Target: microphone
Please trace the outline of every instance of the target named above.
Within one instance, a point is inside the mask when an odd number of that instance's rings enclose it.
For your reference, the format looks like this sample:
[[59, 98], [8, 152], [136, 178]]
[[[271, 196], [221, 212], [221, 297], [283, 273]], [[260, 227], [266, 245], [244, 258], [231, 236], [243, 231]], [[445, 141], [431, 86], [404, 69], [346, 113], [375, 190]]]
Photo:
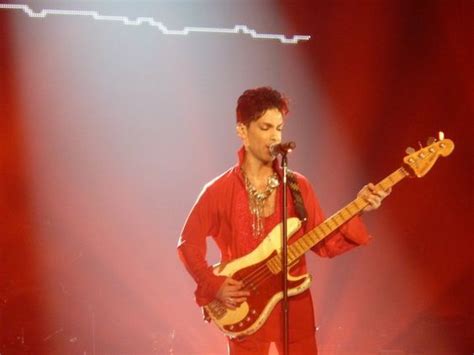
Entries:
[[290, 142], [282, 143], [276, 143], [269, 146], [269, 148], [270, 152], [273, 157], [277, 157], [279, 155], [283, 155], [283, 156], [295, 149], [296, 145], [296, 143], [292, 141], [288, 141]]

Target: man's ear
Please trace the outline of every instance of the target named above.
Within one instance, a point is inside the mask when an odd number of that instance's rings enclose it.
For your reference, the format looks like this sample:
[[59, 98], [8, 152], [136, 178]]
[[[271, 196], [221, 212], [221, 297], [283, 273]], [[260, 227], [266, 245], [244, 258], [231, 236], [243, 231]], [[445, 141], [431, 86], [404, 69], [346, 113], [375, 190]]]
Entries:
[[246, 139], [247, 135], [247, 127], [242, 123], [237, 123], [236, 128], [236, 132], [239, 137], [240, 138], [244, 141]]

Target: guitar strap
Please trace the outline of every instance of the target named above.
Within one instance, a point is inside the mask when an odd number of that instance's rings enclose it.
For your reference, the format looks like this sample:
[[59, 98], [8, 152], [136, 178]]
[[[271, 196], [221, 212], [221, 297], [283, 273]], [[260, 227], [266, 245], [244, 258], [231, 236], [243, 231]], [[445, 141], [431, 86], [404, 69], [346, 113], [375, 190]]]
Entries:
[[299, 186], [297, 180], [296, 174], [295, 174], [290, 170], [287, 171], [288, 186], [291, 192], [296, 212], [298, 217], [301, 221], [306, 222], [307, 218], [307, 213]]

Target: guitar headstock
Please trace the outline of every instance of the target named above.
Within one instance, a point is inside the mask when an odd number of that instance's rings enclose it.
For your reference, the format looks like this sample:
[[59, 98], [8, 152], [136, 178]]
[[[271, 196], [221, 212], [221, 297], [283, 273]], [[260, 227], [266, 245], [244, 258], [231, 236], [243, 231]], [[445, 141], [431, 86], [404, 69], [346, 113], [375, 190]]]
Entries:
[[416, 151], [412, 148], [407, 148], [408, 155], [403, 158], [404, 162], [408, 167], [410, 171], [406, 171], [415, 175], [418, 177], [423, 177], [432, 168], [439, 156], [445, 157], [451, 154], [454, 148], [454, 142], [449, 139], [444, 139], [444, 132], [439, 132], [439, 140], [430, 137], [428, 140], [428, 145]]

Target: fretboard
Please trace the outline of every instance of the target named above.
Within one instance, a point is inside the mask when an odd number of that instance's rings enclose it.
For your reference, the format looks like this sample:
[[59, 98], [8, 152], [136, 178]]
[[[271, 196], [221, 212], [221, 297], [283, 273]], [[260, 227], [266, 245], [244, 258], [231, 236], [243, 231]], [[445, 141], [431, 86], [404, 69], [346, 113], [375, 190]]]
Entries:
[[[349, 220], [360, 213], [368, 204], [363, 198], [357, 196], [357, 198], [335, 213], [315, 228], [307, 233], [296, 241], [288, 246], [288, 265], [290, 265], [305, 253]], [[399, 168], [376, 185], [376, 188], [385, 190], [390, 188], [408, 176], [408, 173], [403, 168]], [[280, 255], [276, 255], [270, 262], [274, 265], [276, 264], [280, 265]]]

